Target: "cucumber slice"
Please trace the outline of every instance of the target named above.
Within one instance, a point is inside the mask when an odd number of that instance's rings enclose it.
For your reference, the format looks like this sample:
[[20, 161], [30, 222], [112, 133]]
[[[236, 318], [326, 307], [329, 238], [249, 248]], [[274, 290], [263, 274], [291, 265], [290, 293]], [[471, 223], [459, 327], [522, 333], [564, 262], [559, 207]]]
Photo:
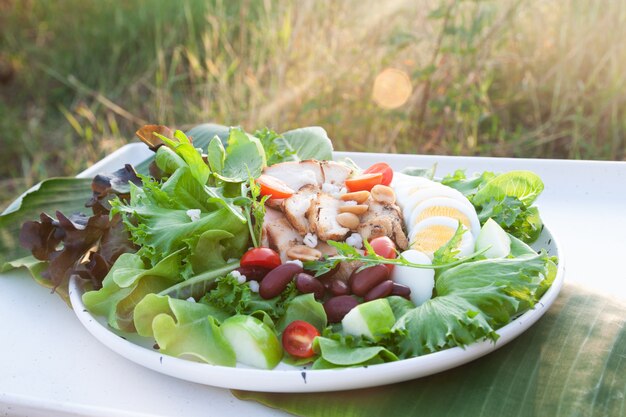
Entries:
[[363, 336], [375, 340], [382, 335], [389, 332], [391, 328], [395, 323], [395, 318], [392, 310], [387, 300], [383, 298], [364, 303], [357, 306], [350, 310], [342, 320], [343, 332], [355, 336]]
[[485, 223], [482, 228], [476, 241], [476, 250], [479, 251], [484, 249], [490, 246], [490, 247], [484, 254], [485, 257], [490, 258], [502, 258], [508, 256], [511, 251], [511, 240], [508, 235], [497, 222], [490, 218]]
[[257, 368], [268, 369], [274, 368], [282, 359], [283, 353], [281, 344], [273, 330], [267, 325], [255, 317], [243, 315], [235, 315], [225, 320], [220, 327], [225, 337], [229, 342], [235, 353], [237, 362]]

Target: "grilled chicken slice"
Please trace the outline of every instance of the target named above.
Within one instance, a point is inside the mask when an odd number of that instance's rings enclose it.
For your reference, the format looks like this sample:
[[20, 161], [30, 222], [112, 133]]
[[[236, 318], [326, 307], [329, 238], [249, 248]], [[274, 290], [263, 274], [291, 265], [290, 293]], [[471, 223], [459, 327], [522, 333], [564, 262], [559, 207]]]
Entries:
[[280, 179], [296, 192], [306, 185], [321, 185], [323, 182], [323, 175], [320, 163], [318, 161], [308, 160], [307, 161], [293, 162], [285, 162], [266, 167], [263, 171], [264, 174]]
[[312, 201], [316, 199], [318, 190], [316, 186], [308, 184], [304, 186], [297, 192], [290, 197], [283, 200], [282, 209], [287, 219], [299, 234], [303, 236], [310, 232], [309, 223], [306, 214], [311, 205]]
[[280, 255], [282, 263], [290, 259], [285, 255], [288, 249], [297, 244], [302, 244], [302, 238], [298, 232], [294, 229], [282, 212], [267, 207], [264, 220], [262, 238], [262, 242], [267, 242], [267, 246], [277, 251]]
[[352, 173], [352, 169], [344, 165], [337, 162], [331, 161], [321, 161], [320, 163], [322, 171], [324, 183], [329, 183], [337, 185], [341, 187], [344, 185], [345, 181]]
[[298, 162], [285, 162], [273, 165], [264, 169], [263, 173], [279, 179], [285, 183], [296, 192], [306, 185], [316, 185], [321, 187], [323, 183], [328, 183], [340, 186], [344, 184], [346, 179], [351, 175], [352, 169], [340, 163], [332, 161], [326, 161], [307, 160]]
[[409, 244], [408, 240], [402, 226], [402, 217], [401, 212], [398, 206], [394, 204], [386, 204], [377, 202], [370, 198], [368, 202], [369, 206], [369, 210], [361, 217], [361, 223], [357, 230], [364, 240], [370, 241], [377, 237], [386, 236], [395, 242], [398, 248], [402, 250], [406, 249]]
[[333, 240], [343, 240], [349, 232], [349, 229], [342, 226], [336, 220], [341, 202], [330, 195], [326, 193], [320, 192], [315, 200], [313, 200], [307, 213], [307, 217], [311, 232], [317, 234], [318, 238], [324, 241]]

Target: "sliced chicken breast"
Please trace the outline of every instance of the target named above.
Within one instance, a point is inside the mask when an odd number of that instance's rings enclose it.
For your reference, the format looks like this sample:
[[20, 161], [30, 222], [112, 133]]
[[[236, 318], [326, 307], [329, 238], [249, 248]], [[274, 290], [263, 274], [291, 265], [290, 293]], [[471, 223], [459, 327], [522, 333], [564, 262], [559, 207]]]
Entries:
[[368, 199], [369, 209], [361, 218], [361, 223], [357, 230], [364, 240], [370, 241], [377, 237], [386, 236], [393, 240], [399, 249], [403, 250], [407, 248], [409, 244], [408, 240], [402, 226], [403, 225], [401, 212], [398, 206], [394, 204], [385, 204]]
[[320, 163], [318, 161], [308, 160], [306, 161], [294, 162], [285, 162], [273, 165], [264, 169], [263, 173], [279, 179], [281, 180], [295, 191], [300, 190], [303, 186], [311, 184], [314, 185], [321, 185], [324, 181], [324, 179]]
[[290, 259], [286, 255], [287, 250], [293, 246], [298, 244], [302, 244], [302, 238], [298, 232], [294, 229], [282, 212], [267, 207], [264, 220], [262, 241], [267, 242], [267, 246], [277, 251], [280, 255], [282, 263]]
[[340, 163], [333, 161], [320, 161], [323, 177], [323, 182], [337, 185], [343, 187], [345, 180], [352, 174], [352, 169]]
[[341, 202], [328, 194], [320, 192], [315, 200], [313, 200], [307, 214], [308, 219], [311, 232], [317, 234], [318, 238], [324, 241], [333, 240], [344, 240], [350, 230], [340, 225], [336, 220]]
[[312, 201], [316, 199], [318, 190], [317, 186], [308, 184], [304, 186], [297, 192], [290, 197], [283, 200], [282, 209], [287, 219], [299, 234], [303, 236], [310, 232], [309, 222], [306, 215], [311, 205]]

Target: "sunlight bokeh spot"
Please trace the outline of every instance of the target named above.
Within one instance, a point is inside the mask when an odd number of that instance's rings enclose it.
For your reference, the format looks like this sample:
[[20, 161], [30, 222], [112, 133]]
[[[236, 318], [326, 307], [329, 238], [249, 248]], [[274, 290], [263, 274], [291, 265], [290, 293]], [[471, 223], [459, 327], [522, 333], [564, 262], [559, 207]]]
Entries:
[[397, 108], [405, 104], [411, 95], [412, 91], [412, 87], [410, 79], [404, 71], [393, 68], [388, 68], [379, 73], [374, 82], [372, 97], [375, 102], [382, 108], [391, 109]]

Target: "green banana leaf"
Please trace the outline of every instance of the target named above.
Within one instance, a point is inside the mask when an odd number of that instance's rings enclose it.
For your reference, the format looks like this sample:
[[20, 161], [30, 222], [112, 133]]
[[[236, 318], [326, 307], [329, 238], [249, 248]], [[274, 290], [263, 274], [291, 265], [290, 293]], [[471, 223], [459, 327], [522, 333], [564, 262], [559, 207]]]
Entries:
[[530, 329], [512, 342], [489, 355], [460, 367], [428, 377], [382, 387], [330, 393], [285, 394], [232, 391], [238, 399], [251, 400], [300, 416], [348, 417], [409, 416], [432, 417], [447, 416], [552, 416], [626, 416], [626, 303], [593, 293], [579, 286], [567, 284], [556, 301], [543, 318]]
[[40, 213], [45, 212], [53, 216], [57, 210], [69, 214], [77, 212], [86, 212], [85, 204], [91, 195], [91, 179], [79, 178], [52, 178], [44, 181], [32, 189], [19, 200], [10, 205], [8, 210], [0, 216], [0, 266], [4, 266], [5, 262], [30, 255], [30, 252], [22, 248], [19, 243], [19, 237], [21, 226], [25, 221], [39, 219]]

